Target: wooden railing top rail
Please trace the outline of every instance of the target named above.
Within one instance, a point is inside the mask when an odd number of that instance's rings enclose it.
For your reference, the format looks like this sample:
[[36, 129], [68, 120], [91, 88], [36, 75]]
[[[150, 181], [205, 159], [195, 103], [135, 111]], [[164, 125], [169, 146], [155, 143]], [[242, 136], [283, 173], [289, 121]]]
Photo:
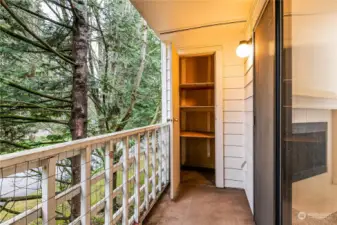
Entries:
[[73, 150], [79, 150], [88, 146], [89, 145], [102, 144], [100, 143], [106, 142], [110, 140], [117, 139], [136, 134], [154, 130], [168, 125], [168, 123], [159, 124], [142, 127], [113, 133], [96, 136], [78, 140], [74, 141], [71, 141], [53, 145], [24, 151], [2, 155], [0, 157], [0, 169], [13, 166], [38, 159], [47, 158]]

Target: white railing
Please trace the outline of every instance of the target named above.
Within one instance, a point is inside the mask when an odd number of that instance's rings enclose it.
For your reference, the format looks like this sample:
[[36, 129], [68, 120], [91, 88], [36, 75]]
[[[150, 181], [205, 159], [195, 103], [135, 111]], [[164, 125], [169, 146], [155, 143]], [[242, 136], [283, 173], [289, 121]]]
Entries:
[[[164, 189], [169, 181], [169, 161], [170, 129], [168, 124], [160, 124], [141, 128], [108, 134], [31, 150], [0, 156], [0, 224], [56, 224], [56, 220], [61, 220], [65, 223], [74, 224], [104, 224], [108, 225], [115, 224], [121, 224], [125, 225], [141, 223]], [[72, 219], [71, 210], [71, 201], [75, 196], [80, 196], [80, 216]], [[80, 161], [78, 169], [71, 164], [71, 158], [80, 154]], [[72, 182], [72, 173], [80, 171], [80, 182]]]

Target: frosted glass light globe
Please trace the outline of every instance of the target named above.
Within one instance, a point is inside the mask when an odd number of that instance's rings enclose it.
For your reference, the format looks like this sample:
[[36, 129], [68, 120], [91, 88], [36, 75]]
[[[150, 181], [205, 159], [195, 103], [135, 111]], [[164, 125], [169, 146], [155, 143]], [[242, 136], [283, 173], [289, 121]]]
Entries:
[[243, 58], [248, 57], [250, 55], [251, 51], [251, 45], [246, 41], [241, 41], [239, 45], [236, 50], [236, 53], [238, 57]]

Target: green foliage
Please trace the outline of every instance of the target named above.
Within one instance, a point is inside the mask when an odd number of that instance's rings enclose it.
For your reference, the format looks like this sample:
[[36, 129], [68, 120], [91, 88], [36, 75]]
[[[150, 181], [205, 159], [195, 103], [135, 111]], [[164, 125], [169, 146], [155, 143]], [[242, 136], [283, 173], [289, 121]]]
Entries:
[[[76, 16], [68, 2], [74, 3], [76, 7], [82, 7], [78, 0], [2, 0], [0, 7], [0, 154], [4, 154], [39, 147], [71, 140], [71, 110], [74, 104], [71, 91], [77, 86], [73, 84], [73, 66], [75, 59], [72, 50], [74, 46], [73, 39], [74, 30], [73, 26]], [[155, 123], [160, 117], [161, 84], [160, 75], [160, 42], [128, 0], [86, 0], [88, 6], [84, 10], [87, 14], [87, 21], [89, 29], [88, 72], [88, 130], [87, 135], [91, 136]], [[57, 178], [57, 190], [61, 191], [70, 187], [72, 179], [71, 160], [67, 159], [58, 163], [58, 172], [63, 174]], [[98, 148], [93, 153], [92, 175], [104, 169], [104, 149]], [[59, 212], [57, 224], [67, 224], [70, 214], [70, 203], [66, 202], [57, 208]], [[11, 201], [12, 206], [19, 212], [26, 210], [26, 205], [33, 206], [39, 199], [26, 202], [18, 201]], [[92, 204], [96, 203], [102, 196], [103, 185], [92, 187], [97, 189], [98, 194], [93, 196]], [[3, 207], [0, 211], [0, 223], [12, 216]], [[118, 151], [114, 156], [115, 164], [120, 160], [122, 151]], [[102, 220], [99, 216], [92, 221], [93, 224], [102, 224]], [[119, 171], [115, 182], [120, 185], [122, 177]], [[38, 169], [33, 171], [35, 176], [41, 179], [41, 173]], [[40, 219], [35, 224], [41, 223]]]
[[[5, 8], [0, 6], [0, 154], [23, 150], [60, 142], [71, 139], [69, 123], [71, 106], [72, 72], [72, 65], [63, 59], [71, 59], [72, 39], [72, 28], [73, 17], [67, 1], [58, 1], [67, 7], [62, 7], [49, 0], [6, 0], [7, 5], [24, 24], [42, 40], [52, 47], [53, 51], [49, 49], [41, 48], [41, 43], [20, 24]], [[145, 26], [143, 20], [128, 0], [111, 1], [105, 0], [88, 0], [89, 47], [88, 64], [89, 69], [88, 92], [89, 101], [88, 112], [88, 136], [116, 131], [117, 127], [124, 129], [147, 125], [159, 118], [161, 93], [160, 86], [160, 42], [154, 33]], [[135, 85], [142, 60], [143, 39], [145, 30], [148, 30], [147, 34], [145, 62], [139, 86]], [[125, 116], [131, 108], [131, 116]], [[136, 100], [133, 105], [133, 94]], [[57, 55], [55, 51], [62, 56]]]

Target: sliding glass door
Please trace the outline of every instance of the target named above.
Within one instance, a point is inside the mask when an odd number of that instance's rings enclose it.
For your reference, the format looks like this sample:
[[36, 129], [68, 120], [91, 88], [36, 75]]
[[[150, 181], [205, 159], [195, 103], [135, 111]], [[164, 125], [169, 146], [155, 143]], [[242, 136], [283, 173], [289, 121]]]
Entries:
[[285, 225], [333, 225], [337, 224], [337, 0], [283, 0], [283, 52], [282, 69], [283, 73], [282, 94], [283, 99], [282, 118], [283, 125], [282, 134], [282, 152], [283, 158], [281, 163], [284, 174], [282, 193], [285, 207], [284, 215], [289, 214], [283, 221]]
[[267, 5], [255, 29], [254, 36], [254, 82], [255, 86], [254, 91], [254, 116], [255, 118], [254, 133], [254, 215], [256, 224], [261, 225], [270, 225], [274, 223], [275, 219], [275, 158], [275, 134], [274, 136], [275, 124], [272, 122], [275, 121], [275, 78], [274, 74], [275, 68], [275, 6], [274, 1], [270, 1]]

